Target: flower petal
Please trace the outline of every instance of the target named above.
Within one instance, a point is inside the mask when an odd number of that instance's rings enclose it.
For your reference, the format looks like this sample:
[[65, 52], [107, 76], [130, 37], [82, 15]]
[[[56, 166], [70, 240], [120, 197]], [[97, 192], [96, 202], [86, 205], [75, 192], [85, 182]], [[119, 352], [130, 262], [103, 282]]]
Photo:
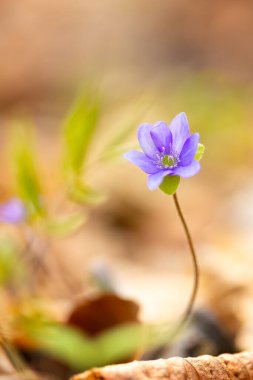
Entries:
[[160, 122], [155, 123], [154, 127], [151, 130], [151, 136], [154, 143], [159, 152], [166, 152], [164, 153], [169, 154], [171, 153], [172, 135], [170, 130], [167, 124], [163, 121], [158, 121]]
[[194, 133], [188, 138], [183, 146], [180, 156], [179, 155], [180, 161], [180, 166], [186, 166], [190, 164], [193, 161], [197, 151], [198, 147], [199, 139], [199, 135], [198, 133]]
[[197, 174], [201, 167], [199, 162], [195, 160], [189, 165], [187, 166], [180, 166], [172, 170], [174, 175], [178, 175], [181, 177], [187, 178], [195, 175], [196, 174]]
[[153, 190], [159, 187], [163, 181], [163, 178], [167, 175], [171, 174], [172, 172], [172, 170], [168, 170], [170, 169], [166, 170], [160, 171], [154, 174], [152, 174], [148, 176], [148, 180], [147, 184], [149, 189], [152, 190]]
[[26, 216], [26, 212], [24, 204], [18, 198], [14, 198], [5, 203], [0, 205], [0, 221], [3, 222], [8, 223], [12, 223], [14, 224], [22, 222], [25, 218]]
[[160, 169], [155, 165], [152, 162], [144, 153], [137, 151], [132, 150], [124, 154], [124, 157], [129, 161], [140, 168], [141, 169], [146, 173], [150, 174], [157, 173], [157, 171]]
[[150, 133], [153, 126], [147, 123], [142, 123], [144, 124], [141, 124], [138, 130], [138, 137], [139, 143], [143, 151], [148, 157], [153, 158], [156, 153], [157, 153], [157, 149], [151, 137], [151, 135]]
[[186, 115], [183, 111], [175, 117], [170, 124], [169, 127], [171, 131], [173, 139], [173, 148], [176, 153], [180, 153], [185, 142], [189, 137], [190, 135], [189, 127]]

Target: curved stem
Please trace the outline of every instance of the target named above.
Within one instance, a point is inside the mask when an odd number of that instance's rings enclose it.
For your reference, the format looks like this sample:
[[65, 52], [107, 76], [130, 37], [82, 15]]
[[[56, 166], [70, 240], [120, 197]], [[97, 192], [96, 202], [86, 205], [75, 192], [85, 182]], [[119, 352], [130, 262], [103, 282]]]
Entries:
[[179, 330], [189, 318], [191, 316], [196, 298], [197, 293], [199, 284], [199, 271], [197, 258], [192, 239], [186, 222], [179, 203], [176, 193], [173, 196], [174, 201], [177, 211], [185, 232], [187, 240], [189, 246], [192, 259], [194, 271], [194, 278], [192, 292], [186, 308], [178, 327]]

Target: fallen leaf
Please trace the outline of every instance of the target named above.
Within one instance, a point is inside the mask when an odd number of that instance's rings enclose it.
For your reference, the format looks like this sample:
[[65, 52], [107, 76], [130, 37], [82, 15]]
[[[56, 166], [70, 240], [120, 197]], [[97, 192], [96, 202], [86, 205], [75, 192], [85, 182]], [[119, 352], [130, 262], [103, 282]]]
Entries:
[[176, 357], [168, 359], [161, 359], [150, 361], [135, 361], [131, 363], [107, 366], [100, 369], [93, 369], [72, 377], [72, 380], [147, 380], [151, 379], [156, 380], [228, 380], [253, 380], [253, 352], [243, 352], [238, 354], [223, 354], [217, 357], [205, 355], [194, 358], [186, 358]]
[[137, 304], [130, 300], [124, 299], [114, 294], [109, 293], [105, 294], [99, 295], [94, 298], [84, 300], [83, 302], [77, 305], [69, 317], [68, 322], [71, 326], [77, 327], [89, 335], [93, 336], [106, 330], [116, 326], [133, 322], [138, 322], [138, 314], [139, 308]]

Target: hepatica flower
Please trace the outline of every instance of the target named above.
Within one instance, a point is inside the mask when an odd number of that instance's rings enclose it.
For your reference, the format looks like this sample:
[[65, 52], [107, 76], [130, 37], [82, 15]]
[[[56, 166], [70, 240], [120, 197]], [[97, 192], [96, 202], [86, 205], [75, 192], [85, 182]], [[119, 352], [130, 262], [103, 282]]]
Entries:
[[197, 293], [199, 281], [199, 273], [197, 257], [190, 232], [182, 211], [176, 192], [181, 177], [186, 178], [193, 176], [200, 170], [200, 165], [199, 161], [204, 153], [204, 146], [199, 143], [199, 133], [190, 134], [187, 118], [185, 113], [179, 113], [168, 126], [164, 121], [160, 121], [152, 125], [145, 123], [141, 125], [138, 130], [138, 140], [143, 152], [133, 150], [125, 153], [124, 157], [148, 174], [148, 187], [152, 190], [159, 188], [168, 195], [172, 195], [178, 215], [185, 233], [191, 256], [194, 270], [194, 278], [192, 290], [188, 303], [176, 330], [179, 331], [184, 324], [189, 318], [192, 312]]
[[164, 121], [159, 121], [153, 125], [147, 123], [141, 124], [138, 130], [138, 138], [140, 146], [143, 152], [132, 150], [124, 154], [125, 158], [148, 174], [148, 186], [151, 191], [159, 187], [166, 195], [172, 195], [178, 215], [185, 233], [191, 256], [194, 270], [194, 277], [192, 289], [190, 297], [184, 313], [175, 331], [179, 331], [184, 324], [189, 318], [192, 312], [197, 293], [199, 281], [199, 275], [198, 262], [192, 238], [178, 199], [176, 192], [181, 177], [186, 178], [194, 176], [200, 169], [200, 165], [199, 161], [204, 153], [204, 146], [199, 143], [199, 134], [195, 133], [191, 134], [186, 114], [182, 112], [175, 117], [168, 126]]
[[6, 223], [17, 224], [21, 222], [25, 219], [26, 215], [26, 210], [24, 205], [22, 201], [17, 198], [12, 198], [14, 199], [10, 199], [7, 203], [0, 204], [0, 222]]
[[187, 118], [185, 113], [179, 113], [168, 126], [163, 120], [158, 122], [153, 125], [147, 123], [141, 124], [138, 130], [138, 140], [143, 152], [133, 150], [125, 153], [124, 157], [148, 174], [148, 186], [151, 191], [159, 187], [168, 194], [174, 193], [179, 183], [180, 177], [188, 178], [198, 173], [200, 169], [199, 159], [200, 159], [204, 149], [203, 145], [199, 144], [199, 133], [190, 134]]

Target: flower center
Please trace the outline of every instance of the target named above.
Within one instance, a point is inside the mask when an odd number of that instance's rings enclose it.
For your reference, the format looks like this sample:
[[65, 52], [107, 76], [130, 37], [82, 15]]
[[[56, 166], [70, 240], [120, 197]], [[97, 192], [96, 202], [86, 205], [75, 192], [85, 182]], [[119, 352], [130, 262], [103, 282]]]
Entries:
[[172, 168], [176, 165], [177, 161], [175, 157], [171, 155], [164, 155], [162, 158], [162, 163], [165, 168]]
[[170, 154], [165, 154], [165, 147], [162, 147], [161, 152], [155, 154], [154, 157], [154, 164], [160, 169], [171, 169], [177, 167], [179, 162], [180, 162], [179, 155], [177, 152], [172, 150], [172, 147], [170, 150]]

